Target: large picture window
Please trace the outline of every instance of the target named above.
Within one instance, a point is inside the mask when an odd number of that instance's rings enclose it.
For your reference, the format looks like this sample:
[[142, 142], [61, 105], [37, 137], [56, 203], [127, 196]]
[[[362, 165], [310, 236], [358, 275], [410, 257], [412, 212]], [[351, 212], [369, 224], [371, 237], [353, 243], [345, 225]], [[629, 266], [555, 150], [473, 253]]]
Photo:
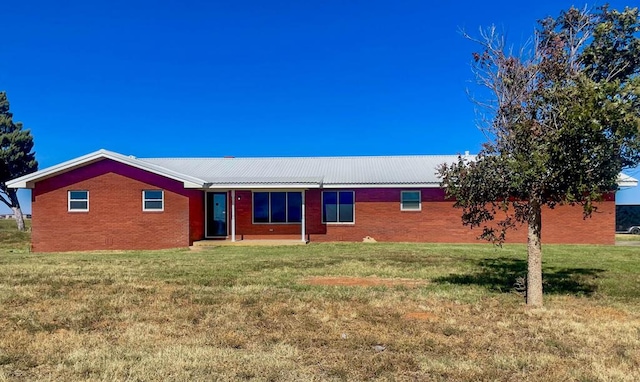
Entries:
[[253, 192], [253, 223], [300, 223], [302, 219], [302, 197], [301, 192]]
[[75, 190], [71, 191], [68, 191], [68, 212], [87, 212], [89, 209], [89, 192], [85, 190]]
[[163, 192], [162, 190], [143, 190], [143, 211], [163, 211], [164, 207], [164, 203]]
[[421, 211], [421, 191], [401, 191], [401, 211]]
[[353, 191], [323, 191], [323, 223], [354, 223], [354, 214], [355, 200]]

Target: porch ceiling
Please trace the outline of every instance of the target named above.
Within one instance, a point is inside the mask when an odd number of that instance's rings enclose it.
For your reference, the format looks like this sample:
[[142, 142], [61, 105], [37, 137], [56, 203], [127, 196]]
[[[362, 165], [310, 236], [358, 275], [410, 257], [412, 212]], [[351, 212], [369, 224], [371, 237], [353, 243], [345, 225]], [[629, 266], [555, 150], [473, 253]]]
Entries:
[[302, 189], [321, 188], [323, 181], [322, 177], [283, 177], [279, 178], [269, 177], [225, 177], [217, 178], [213, 181], [206, 183], [204, 188], [213, 189], [272, 189], [270, 188]]

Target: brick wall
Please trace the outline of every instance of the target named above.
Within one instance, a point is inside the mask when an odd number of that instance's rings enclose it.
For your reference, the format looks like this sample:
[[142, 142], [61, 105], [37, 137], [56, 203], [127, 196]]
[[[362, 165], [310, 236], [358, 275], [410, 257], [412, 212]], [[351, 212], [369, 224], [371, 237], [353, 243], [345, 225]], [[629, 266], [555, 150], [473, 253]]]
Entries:
[[[32, 250], [39, 252], [114, 249], [154, 249], [184, 247], [203, 237], [204, 205], [202, 190], [185, 190], [182, 183], [106, 159], [36, 183], [32, 196]], [[146, 189], [164, 189], [164, 212], [142, 212], [142, 191]], [[68, 190], [89, 190], [89, 212], [68, 212], [67, 195]]]
[[[321, 190], [306, 190], [306, 231], [311, 241], [360, 241], [368, 235], [379, 241], [455, 243], [472, 243], [481, 242], [476, 239], [481, 232], [480, 228], [471, 229], [461, 224], [461, 210], [453, 208], [453, 202], [445, 200], [444, 191], [440, 189], [422, 189], [422, 211], [400, 211], [400, 194], [403, 189], [356, 189], [355, 224], [323, 224], [321, 216]], [[561, 206], [543, 211], [543, 227], [542, 238], [545, 243], [613, 244], [615, 240], [614, 232], [615, 216], [615, 202], [612, 194], [603, 202], [598, 205], [598, 210], [591, 218], [583, 219], [581, 207]], [[269, 238], [295, 238], [301, 233], [299, 224], [287, 225], [252, 224], [251, 191], [236, 192], [240, 199], [236, 201], [237, 215], [237, 233], [246, 239]], [[507, 234], [508, 242], [526, 242], [527, 227], [522, 227]]]

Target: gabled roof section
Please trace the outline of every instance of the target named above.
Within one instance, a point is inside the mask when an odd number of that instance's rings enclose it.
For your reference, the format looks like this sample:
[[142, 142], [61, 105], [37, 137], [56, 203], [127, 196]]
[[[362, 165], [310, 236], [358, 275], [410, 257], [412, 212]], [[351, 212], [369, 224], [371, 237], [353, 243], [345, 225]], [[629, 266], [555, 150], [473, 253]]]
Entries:
[[201, 188], [205, 186], [205, 182], [201, 179], [167, 169], [155, 164], [139, 160], [134, 157], [128, 156], [102, 149], [92, 153], [55, 165], [15, 179], [6, 183], [8, 188], [33, 188], [36, 182], [67, 172], [72, 170], [104, 159], [108, 159], [159, 175], [182, 182], [186, 188]]

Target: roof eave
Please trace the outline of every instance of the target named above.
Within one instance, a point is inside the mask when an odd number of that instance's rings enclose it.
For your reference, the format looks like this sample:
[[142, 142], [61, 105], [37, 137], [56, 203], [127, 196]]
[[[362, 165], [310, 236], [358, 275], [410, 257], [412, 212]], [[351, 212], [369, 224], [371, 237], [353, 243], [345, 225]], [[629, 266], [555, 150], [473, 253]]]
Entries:
[[624, 188], [636, 187], [638, 184], [638, 180], [630, 176], [623, 173], [620, 173], [618, 176], [617, 184], [619, 188], [626, 187]]
[[214, 184], [208, 184], [203, 187], [198, 187], [201, 188], [216, 190], [229, 190], [233, 189], [238, 190], [261, 189], [318, 189], [322, 187], [322, 185], [318, 183], [239, 183], [233, 184], [218, 183]]
[[370, 188], [440, 188], [440, 183], [340, 183], [328, 184], [324, 183], [322, 188], [329, 189], [347, 189]]
[[624, 180], [625, 181], [620, 181], [617, 183], [619, 188], [628, 188], [637, 187], [638, 185], [638, 181], [634, 181]]
[[109, 159], [146, 171], [172, 179], [183, 183], [186, 188], [201, 188], [207, 183], [199, 179], [172, 171], [159, 166], [150, 164], [127, 156], [106, 150], [102, 149], [92, 153], [31, 173], [7, 182], [6, 184], [8, 188], [33, 188], [36, 182], [91, 164], [103, 159]]
[[11, 181], [7, 181], [6, 186], [9, 188], [14, 188], [18, 189], [23, 188], [34, 188], [31, 186], [27, 186], [27, 182], [19, 180], [21, 179], [19, 178], [16, 179]]

